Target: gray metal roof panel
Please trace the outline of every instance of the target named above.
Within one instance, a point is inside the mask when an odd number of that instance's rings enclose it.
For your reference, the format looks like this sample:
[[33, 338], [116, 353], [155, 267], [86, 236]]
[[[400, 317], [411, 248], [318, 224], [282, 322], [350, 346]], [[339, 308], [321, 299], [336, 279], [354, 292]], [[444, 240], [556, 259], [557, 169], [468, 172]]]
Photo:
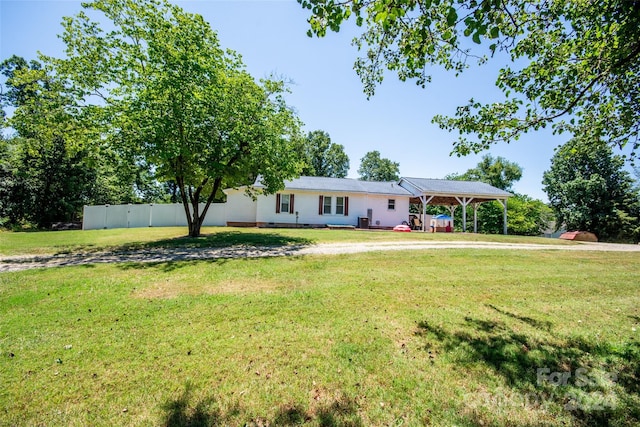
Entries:
[[411, 196], [411, 192], [402, 187], [396, 182], [385, 182], [363, 181], [358, 181], [366, 191], [367, 193], [374, 194], [396, 195], [405, 196]]
[[[337, 178], [301, 176], [301, 177], [285, 182], [285, 188], [288, 190], [297, 190], [327, 192], [343, 192], [392, 195], [405, 196], [409, 196], [412, 194], [395, 182], [376, 182], [364, 181], [348, 178]], [[262, 187], [258, 177], [254, 185], [258, 188]]]
[[467, 195], [502, 198], [514, 196], [511, 193], [482, 182], [470, 181], [462, 181], [438, 179], [412, 178], [404, 178], [400, 181], [406, 181], [418, 190], [426, 194], [459, 195]]

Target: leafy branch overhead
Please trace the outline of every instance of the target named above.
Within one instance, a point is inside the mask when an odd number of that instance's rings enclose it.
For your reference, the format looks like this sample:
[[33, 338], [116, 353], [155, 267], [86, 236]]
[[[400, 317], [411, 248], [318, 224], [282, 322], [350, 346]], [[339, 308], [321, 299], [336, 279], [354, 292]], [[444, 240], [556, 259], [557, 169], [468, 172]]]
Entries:
[[311, 12], [309, 35], [325, 36], [327, 30], [338, 31], [352, 16], [364, 32], [353, 42], [366, 54], [355, 62], [355, 68], [363, 83], [365, 93], [371, 97], [387, 70], [397, 73], [400, 80], [414, 80], [423, 87], [430, 81], [430, 67], [439, 66], [458, 74], [468, 68], [471, 62], [482, 64], [504, 51], [512, 62], [500, 70], [495, 85], [503, 91], [504, 99], [498, 102], [484, 104], [473, 99], [458, 108], [452, 117], [438, 115], [432, 119], [443, 129], [460, 132], [460, 137], [454, 144], [454, 153], [462, 155], [487, 149], [491, 144], [516, 140], [524, 133], [552, 126], [555, 133], [570, 132], [619, 146], [630, 144], [634, 151], [638, 148], [640, 124], [640, 0], [575, 1], [555, 0], [352, 0], [339, 2], [332, 0], [297, 0]]

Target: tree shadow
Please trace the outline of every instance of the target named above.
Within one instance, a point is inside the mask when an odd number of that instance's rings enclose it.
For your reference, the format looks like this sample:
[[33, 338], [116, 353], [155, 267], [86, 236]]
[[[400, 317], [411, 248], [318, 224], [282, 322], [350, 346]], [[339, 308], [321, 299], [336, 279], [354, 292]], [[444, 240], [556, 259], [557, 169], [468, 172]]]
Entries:
[[322, 405], [316, 410], [317, 420], [320, 426], [325, 427], [336, 427], [340, 426], [347, 427], [359, 427], [364, 425], [362, 419], [357, 413], [357, 404], [355, 400], [343, 396], [329, 403]]
[[165, 421], [162, 425], [166, 427], [194, 427], [218, 425], [218, 423], [221, 419], [220, 411], [216, 408], [212, 408], [214, 401], [212, 398], [201, 400], [192, 405], [190, 401], [192, 388], [190, 384], [187, 384], [181, 396], [174, 400], [167, 402], [163, 407], [166, 413]]
[[517, 320], [521, 321], [535, 328], [543, 330], [543, 331], [550, 332], [552, 327], [552, 323], [548, 321], [541, 321], [525, 316], [520, 316], [506, 311], [496, 307], [490, 304], [485, 305], [492, 309], [501, 314], [511, 318]]
[[[31, 268], [42, 267], [60, 267], [110, 263], [118, 265], [125, 269], [141, 268], [148, 266], [155, 268], [161, 267], [166, 271], [171, 271], [186, 265], [183, 261], [194, 261], [236, 258], [251, 258], [281, 256], [295, 256], [299, 250], [314, 243], [313, 239], [289, 236], [276, 233], [251, 233], [235, 231], [225, 231], [202, 236], [198, 238], [183, 237], [142, 243], [135, 243], [104, 248], [87, 248], [80, 247], [55, 254], [21, 258], [5, 258], [2, 263], [22, 270], [26, 266]], [[35, 263], [36, 267], [29, 267]]]
[[276, 232], [262, 233], [231, 231], [226, 231], [208, 234], [204, 234], [197, 238], [192, 238], [187, 236], [171, 239], [161, 240], [142, 244], [142, 247], [186, 247], [191, 248], [214, 247], [222, 247], [235, 245], [260, 246], [310, 245], [315, 242], [313, 239], [283, 235]]
[[358, 407], [357, 403], [354, 399], [344, 395], [340, 395], [332, 400], [323, 402], [312, 408], [306, 409], [301, 404], [290, 404], [282, 405], [278, 410], [272, 422], [267, 425], [282, 426], [294, 426], [307, 424], [318, 425], [322, 427], [359, 427], [364, 425], [362, 420], [358, 413]]
[[308, 424], [326, 427], [360, 427], [364, 424], [358, 413], [358, 406], [355, 400], [349, 397], [341, 395], [332, 400], [320, 403], [312, 408], [306, 408], [302, 405], [289, 403], [280, 405], [272, 419], [251, 415], [237, 402], [223, 411], [215, 398], [209, 397], [194, 401], [192, 384], [187, 383], [181, 395], [176, 399], [167, 401], [162, 407], [165, 415], [161, 425], [165, 427], [194, 427], [235, 425], [256, 426], [296, 426]]
[[202, 235], [196, 238], [185, 236], [146, 242], [137, 242], [102, 248], [97, 248], [93, 246], [78, 246], [72, 250], [66, 249], [57, 254], [75, 254], [79, 252], [90, 253], [107, 251], [117, 253], [121, 252], [140, 251], [152, 249], [186, 249], [209, 248], [221, 248], [234, 246], [257, 247], [306, 246], [316, 243], [314, 239], [302, 237], [289, 236], [275, 232], [264, 233], [233, 231], [222, 231]]
[[186, 260], [180, 261], [143, 262], [130, 262], [118, 263], [117, 267], [122, 270], [142, 270], [149, 269], [158, 270], [164, 272], [171, 272], [187, 266], [192, 266], [201, 263], [215, 264], [220, 266], [226, 264], [229, 260], [229, 258], [216, 258], [214, 259]]
[[[462, 365], [471, 367], [478, 364], [488, 367], [497, 375], [503, 378], [508, 387], [520, 396], [535, 396], [540, 404], [551, 405], [552, 410], [560, 411], [567, 410], [579, 425], [607, 425], [611, 424], [632, 425], [640, 422], [640, 344], [632, 341], [617, 346], [603, 341], [592, 341], [576, 336], [564, 339], [556, 337], [540, 338], [513, 331], [505, 322], [465, 317], [463, 327], [447, 329], [440, 325], [434, 325], [426, 320], [419, 322], [416, 335], [425, 339], [424, 350], [437, 348], [442, 352], [448, 352]], [[496, 309], [503, 314], [546, 331], [551, 325], [531, 318], [518, 316]]]
[[304, 407], [299, 404], [288, 404], [280, 406], [273, 420], [274, 425], [281, 426], [292, 426], [301, 425], [312, 420]]

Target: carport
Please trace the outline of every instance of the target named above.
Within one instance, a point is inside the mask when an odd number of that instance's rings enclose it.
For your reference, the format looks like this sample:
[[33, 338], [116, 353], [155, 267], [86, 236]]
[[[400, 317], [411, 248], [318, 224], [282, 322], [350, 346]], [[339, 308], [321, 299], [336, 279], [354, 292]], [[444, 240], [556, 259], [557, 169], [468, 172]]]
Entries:
[[[455, 210], [458, 206], [462, 206], [462, 226], [465, 233], [467, 226], [466, 209], [470, 204], [473, 208], [473, 232], [477, 233], [477, 209], [481, 203], [497, 200], [503, 207], [503, 232], [507, 235], [507, 200], [513, 194], [482, 182], [416, 178], [401, 178], [399, 185], [413, 193], [409, 203], [422, 205], [423, 219], [426, 214], [426, 208], [428, 204], [448, 207], [452, 217]], [[426, 225], [423, 220], [422, 231], [426, 231]]]

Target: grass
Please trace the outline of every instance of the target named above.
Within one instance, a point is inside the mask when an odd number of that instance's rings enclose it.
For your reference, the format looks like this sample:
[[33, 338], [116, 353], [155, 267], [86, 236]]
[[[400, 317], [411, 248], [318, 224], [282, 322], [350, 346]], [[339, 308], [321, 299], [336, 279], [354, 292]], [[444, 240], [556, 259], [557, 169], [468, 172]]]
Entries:
[[[475, 250], [451, 250], [366, 253], [352, 255], [84, 266], [0, 274], [0, 425], [256, 425], [366, 426], [371, 425], [636, 425], [640, 420], [640, 262], [636, 253]], [[371, 238], [393, 238], [400, 233], [359, 233]], [[327, 233], [328, 240], [341, 239], [350, 232]], [[283, 232], [284, 240], [303, 238], [294, 231]], [[317, 231], [308, 235], [311, 241], [326, 236]], [[104, 239], [95, 245], [125, 244]], [[78, 240], [63, 245], [86, 245]], [[412, 238], [428, 238], [409, 232]]]
[[165, 228], [150, 228], [49, 232], [0, 232], [0, 255], [48, 254], [84, 251], [137, 249], [149, 247], [208, 247], [238, 245], [266, 245], [309, 244], [321, 242], [365, 242], [405, 240], [429, 240], [450, 241], [454, 240], [503, 242], [508, 243], [573, 244], [567, 241], [534, 237], [449, 233], [397, 233], [386, 231], [366, 231], [311, 229], [273, 229], [213, 227], [202, 228], [203, 237], [192, 239], [185, 237], [187, 228], [173, 227]]

